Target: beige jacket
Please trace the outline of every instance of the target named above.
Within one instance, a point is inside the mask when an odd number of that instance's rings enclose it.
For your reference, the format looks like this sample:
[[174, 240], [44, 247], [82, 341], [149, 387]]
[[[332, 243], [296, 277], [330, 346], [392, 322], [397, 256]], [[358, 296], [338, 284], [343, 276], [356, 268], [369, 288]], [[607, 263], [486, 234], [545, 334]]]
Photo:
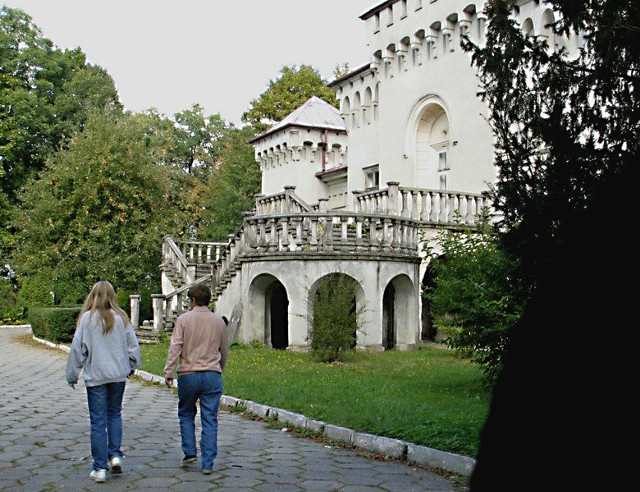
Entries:
[[188, 373], [202, 371], [214, 371], [222, 373], [225, 366], [228, 354], [228, 338], [226, 324], [220, 315], [211, 311], [205, 306], [195, 306], [188, 312], [184, 313], [178, 317], [172, 333], [171, 340], [164, 371], [164, 378], [173, 378], [176, 370], [178, 375]]

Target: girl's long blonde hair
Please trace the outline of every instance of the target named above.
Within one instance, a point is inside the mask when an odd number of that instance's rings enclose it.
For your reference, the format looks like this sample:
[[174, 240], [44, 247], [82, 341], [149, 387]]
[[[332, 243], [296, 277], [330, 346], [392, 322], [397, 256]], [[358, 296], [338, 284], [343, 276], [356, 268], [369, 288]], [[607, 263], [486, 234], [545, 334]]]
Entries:
[[83, 315], [86, 311], [90, 311], [90, 316], [98, 311], [102, 320], [103, 328], [103, 334], [109, 333], [114, 325], [114, 317], [113, 310], [122, 317], [125, 327], [130, 323], [129, 318], [125, 311], [118, 306], [115, 290], [110, 282], [102, 280], [94, 284], [83, 305], [78, 318], [78, 325]]

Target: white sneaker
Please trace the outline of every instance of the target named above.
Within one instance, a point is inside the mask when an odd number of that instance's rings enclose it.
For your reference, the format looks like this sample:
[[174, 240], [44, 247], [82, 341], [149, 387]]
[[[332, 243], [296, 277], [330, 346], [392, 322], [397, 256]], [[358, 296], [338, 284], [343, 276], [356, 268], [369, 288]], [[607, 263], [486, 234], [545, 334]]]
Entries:
[[110, 470], [112, 473], [117, 474], [122, 473], [122, 458], [118, 456], [113, 456], [110, 460]]
[[100, 469], [96, 470], [92, 470], [90, 474], [90, 478], [96, 482], [106, 482], [106, 470], [104, 469]]

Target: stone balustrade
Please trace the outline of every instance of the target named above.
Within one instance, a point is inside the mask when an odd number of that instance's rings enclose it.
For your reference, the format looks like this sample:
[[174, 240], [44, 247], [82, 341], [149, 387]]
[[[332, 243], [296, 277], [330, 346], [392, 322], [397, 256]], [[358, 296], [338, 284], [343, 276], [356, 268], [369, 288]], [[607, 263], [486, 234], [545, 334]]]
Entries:
[[191, 283], [195, 278], [195, 269], [193, 265], [189, 263], [187, 257], [180, 249], [170, 236], [165, 236], [162, 247], [162, 263], [164, 267], [171, 270], [184, 284]]
[[208, 264], [215, 263], [220, 257], [221, 253], [228, 244], [225, 242], [209, 242], [187, 241], [183, 243], [181, 248], [182, 254], [188, 263], [203, 264]]
[[256, 195], [256, 205], [255, 210], [257, 215], [266, 215], [284, 213], [299, 213], [311, 211], [313, 209], [295, 194], [295, 186], [285, 186], [285, 191], [270, 195]]
[[354, 192], [355, 198], [355, 210], [360, 213], [379, 214], [407, 217], [417, 220], [423, 225], [469, 226], [473, 227], [477, 225], [477, 219], [482, 210], [490, 208], [490, 202], [488, 198], [481, 194], [464, 193], [455, 191], [400, 187], [397, 182], [389, 182], [386, 189], [361, 192]]
[[363, 214], [352, 212], [330, 211], [328, 212], [311, 212], [295, 214], [257, 215], [245, 217], [244, 237], [242, 254], [249, 256], [292, 253], [309, 254], [315, 253], [393, 255], [417, 255], [418, 247], [418, 221], [410, 218], [375, 214]]

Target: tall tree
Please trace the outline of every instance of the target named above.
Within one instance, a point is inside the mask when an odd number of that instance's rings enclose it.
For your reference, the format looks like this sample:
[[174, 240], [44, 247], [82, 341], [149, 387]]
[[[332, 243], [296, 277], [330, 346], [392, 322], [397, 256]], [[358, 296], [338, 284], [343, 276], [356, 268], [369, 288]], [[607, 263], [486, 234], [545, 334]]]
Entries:
[[11, 269], [6, 260], [11, 254], [14, 242], [11, 220], [16, 211], [22, 187], [42, 170], [48, 155], [60, 148], [74, 131], [83, 124], [88, 111], [92, 108], [107, 108], [113, 111], [121, 111], [114, 82], [104, 69], [87, 64], [85, 56], [79, 49], [67, 51], [56, 49], [50, 40], [44, 38], [39, 28], [34, 25], [30, 16], [21, 10], [2, 7], [0, 11], [0, 178], [0, 256], [4, 260], [0, 266], [3, 275], [10, 275]]
[[21, 285], [21, 294], [26, 303], [49, 301], [49, 292], [54, 292], [57, 300], [63, 302], [76, 302], [82, 298], [92, 283], [99, 279], [108, 279], [121, 288], [135, 290], [157, 285], [161, 238], [168, 233], [179, 233], [186, 223], [179, 213], [181, 208], [175, 186], [175, 170], [170, 167], [153, 165], [153, 153], [146, 145], [146, 122], [139, 117], [126, 114], [116, 117], [111, 114], [97, 111], [89, 115], [83, 131], [75, 134], [67, 147], [54, 154], [39, 178], [31, 181], [23, 196], [23, 207], [17, 220], [20, 233], [14, 262]]
[[189, 109], [175, 114], [174, 136], [175, 142], [175, 164], [182, 167], [187, 173], [200, 173], [206, 179], [219, 156], [220, 150], [218, 142], [227, 128], [227, 124], [218, 113], [205, 118], [202, 106], [195, 104]]
[[243, 213], [253, 209], [255, 204], [255, 195], [259, 193], [261, 188], [261, 172], [255, 159], [253, 146], [247, 142], [255, 135], [251, 127], [247, 126], [240, 129], [230, 129], [223, 141], [219, 165], [212, 173], [203, 196], [204, 208], [202, 225], [199, 232], [199, 236], [206, 239], [216, 241], [226, 241], [229, 234], [235, 234], [243, 222]]
[[[482, 84], [481, 96], [489, 104], [491, 124], [496, 138], [496, 165], [499, 171], [497, 184], [492, 193], [493, 203], [502, 218], [500, 225], [506, 250], [521, 262], [518, 275], [522, 280], [522, 296], [526, 299], [537, 280], [537, 273], [553, 256], [589, 205], [590, 198], [601, 182], [613, 177], [630, 162], [637, 159], [640, 142], [640, 21], [640, 12], [635, 1], [588, 0], [567, 2], [551, 1], [557, 20], [550, 28], [555, 32], [550, 38], [525, 35], [510, 13], [518, 4], [496, 0], [487, 4], [487, 14], [490, 22], [484, 47], [466, 44], [479, 71]], [[580, 49], [569, 52], [564, 46], [568, 37], [585, 41]]]
[[104, 70], [87, 64], [84, 54], [79, 50], [64, 51], [54, 48], [52, 42], [43, 36], [39, 28], [33, 24], [30, 16], [21, 10], [2, 7], [0, 11], [0, 159], [5, 176], [1, 184], [1, 190], [13, 200], [23, 184], [43, 167], [47, 155], [56, 150], [71, 133], [70, 125], [81, 123], [89, 107], [103, 107], [120, 108], [113, 79]]
[[315, 68], [304, 64], [298, 68], [294, 66], [286, 66], [282, 68], [278, 77], [270, 81], [268, 87], [258, 98], [251, 101], [249, 109], [242, 116], [242, 121], [251, 125], [255, 129], [256, 134], [261, 133], [283, 119], [314, 95], [337, 107], [338, 103], [334, 90], [327, 86], [326, 82]]
[[[520, 260], [519, 280], [532, 286], [531, 296], [509, 338], [502, 371], [494, 389], [489, 416], [482, 431], [477, 463], [470, 481], [470, 492], [509, 490], [526, 476], [526, 490], [625, 490], [638, 480], [603, 465], [567, 474], [567, 450], [616, 450], [637, 419], [627, 390], [637, 384], [630, 363], [636, 355], [636, 345], [625, 338], [633, 332], [636, 296], [633, 287], [638, 246], [630, 237], [630, 211], [635, 209], [636, 168], [640, 159], [640, 11], [636, 0], [546, 1], [558, 20], [549, 39], [562, 42], [564, 35], [580, 30], [584, 46], [570, 57], [562, 50], [549, 51], [543, 38], [526, 37], [510, 16], [510, 8], [518, 8], [519, 2], [490, 1], [486, 47], [474, 51], [474, 60], [480, 69], [498, 148], [496, 163], [501, 174], [493, 198], [502, 215], [501, 230], [507, 251]], [[616, 463], [617, 470], [632, 469], [634, 456], [623, 453]], [[622, 341], [610, 348], [605, 344], [608, 340]], [[608, 382], [594, 388], [594, 380]]]

